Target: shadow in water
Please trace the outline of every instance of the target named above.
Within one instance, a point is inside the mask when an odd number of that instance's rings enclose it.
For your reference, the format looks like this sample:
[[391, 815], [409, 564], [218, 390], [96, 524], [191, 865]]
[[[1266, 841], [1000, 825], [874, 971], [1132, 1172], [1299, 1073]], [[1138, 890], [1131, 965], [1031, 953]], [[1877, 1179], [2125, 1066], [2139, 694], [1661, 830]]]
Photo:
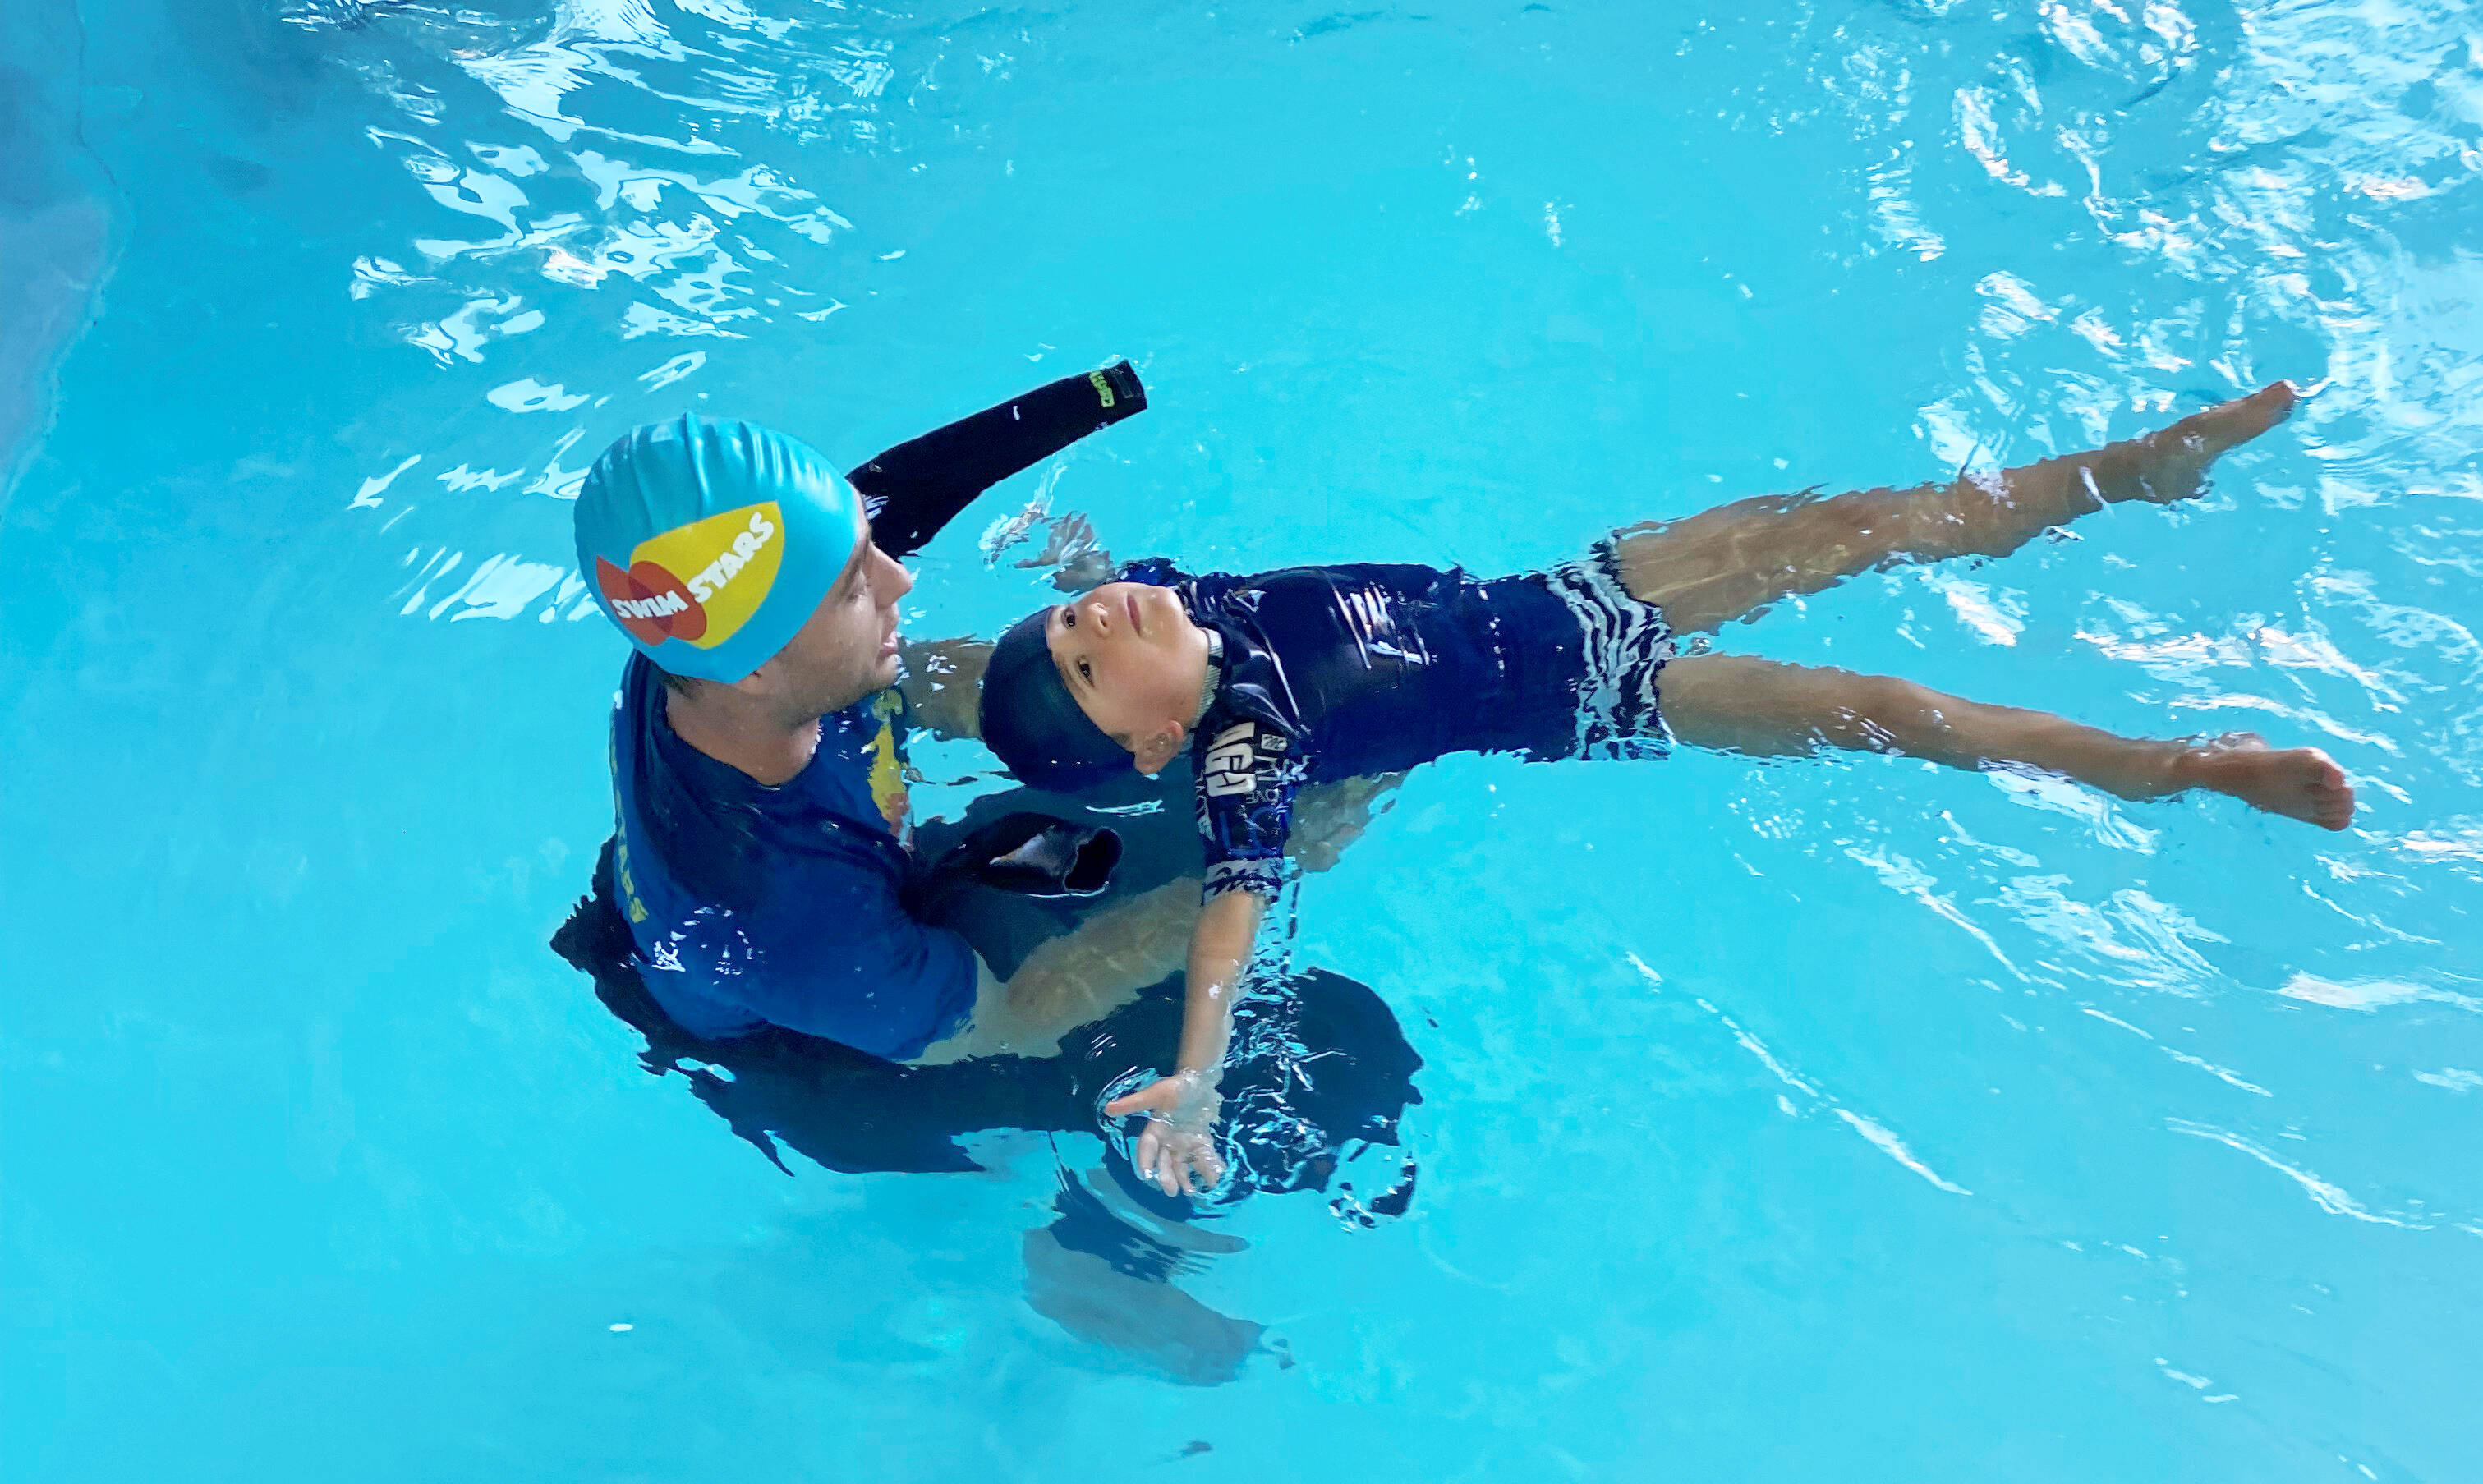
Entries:
[[[681, 1077], [700, 1101], [788, 1176], [788, 1152], [841, 1173], [960, 1173], [981, 1168], [960, 1140], [997, 1129], [1105, 1134], [1104, 1163], [1082, 1178], [1063, 1168], [1052, 1224], [1026, 1235], [1027, 1301], [1061, 1328], [1165, 1379], [1199, 1385], [1233, 1379], [1255, 1353], [1274, 1353], [1259, 1324], [1215, 1312], [1174, 1282], [1245, 1244], [1200, 1222], [1256, 1193], [1332, 1192], [1331, 1211], [1358, 1227], [1403, 1212], [1413, 1196], [1414, 1161], [1398, 1146], [1401, 1116], [1419, 1097], [1411, 1079], [1422, 1064], [1385, 1003], [1365, 985], [1320, 969], [1294, 976], [1240, 1008], [1227, 1080], [1226, 1152], [1234, 1172], [1210, 1202], [1171, 1199], [1134, 1178], [1120, 1130], [1104, 1128], [1100, 1108], [1108, 1088], [1167, 1059], [1179, 1037], [1182, 979], [1172, 976], [1105, 1019], [1070, 1034], [1057, 1057], [996, 1057], [935, 1067], [904, 1067], [819, 1039], [775, 1029], [718, 1043], [689, 1035], [663, 1014], [631, 967], [629, 931], [610, 901], [608, 845], [594, 888], [551, 941], [555, 951], [593, 979], [599, 1000], [647, 1040], [639, 1061], [651, 1074]], [[1110, 897], [1070, 902], [1030, 899], [977, 887], [943, 894], [943, 914], [1004, 975], [1034, 946], [1113, 897], [1173, 879], [1197, 853], [1185, 809], [1099, 812], [1071, 800], [1023, 790], [979, 803], [960, 822], [927, 825], [918, 845], [927, 859], [986, 820], [1028, 808], [1109, 823], [1122, 834], [1126, 853]], [[1349, 1163], [1377, 1164], [1381, 1193], [1362, 1200], [1339, 1174]]]

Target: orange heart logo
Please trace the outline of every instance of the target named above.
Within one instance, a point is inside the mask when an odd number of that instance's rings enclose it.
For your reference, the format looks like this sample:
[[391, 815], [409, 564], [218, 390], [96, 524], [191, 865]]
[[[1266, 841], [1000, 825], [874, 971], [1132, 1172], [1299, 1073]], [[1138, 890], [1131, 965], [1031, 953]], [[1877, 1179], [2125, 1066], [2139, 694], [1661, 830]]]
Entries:
[[651, 560], [640, 560], [625, 570], [602, 557], [596, 558], [598, 586], [618, 622], [634, 639], [651, 648], [674, 638], [694, 642], [706, 633], [708, 618], [703, 605], [690, 593], [684, 583], [665, 568]]

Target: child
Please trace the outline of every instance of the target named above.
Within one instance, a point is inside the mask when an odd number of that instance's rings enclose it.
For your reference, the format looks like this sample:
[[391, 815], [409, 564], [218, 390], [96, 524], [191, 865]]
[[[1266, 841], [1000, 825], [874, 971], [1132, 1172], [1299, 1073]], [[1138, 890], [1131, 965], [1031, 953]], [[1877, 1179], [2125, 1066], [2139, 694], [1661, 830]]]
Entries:
[[1295, 793], [1302, 784], [1403, 769], [1455, 751], [1509, 751], [1543, 758], [1659, 752], [1667, 740], [1754, 755], [1807, 754], [1828, 746], [1921, 756], [1959, 768], [2028, 767], [2056, 772], [2132, 800], [2204, 788], [2335, 831], [2350, 824], [2355, 799], [2339, 768], [2316, 749], [2273, 750], [2252, 733], [2170, 741], [2124, 739], [2044, 713], [1973, 703], [1897, 679], [1723, 655], [1674, 656], [1672, 635], [1705, 631], [1868, 570], [1967, 554], [2004, 555], [2044, 529], [2119, 501], [2167, 503], [2195, 495], [2212, 460], [2288, 415], [2296, 393], [2282, 382], [2148, 437], [1980, 479], [1828, 497], [1766, 496], [1615, 535], [1579, 564], [1492, 581], [1417, 566], [1313, 566], [1253, 576], [1182, 574], [1161, 560], [1132, 565], [1115, 581], [1020, 622], [998, 642], [982, 682], [981, 734], [1014, 775], [1037, 787], [1083, 787], [1132, 766], [1153, 775], [1188, 749], [1195, 758], [1198, 823], [1207, 847], [1206, 904], [1191, 941], [1178, 1072], [1108, 1105], [1108, 1116], [1148, 1112], [1136, 1167], [1169, 1193], [1211, 1187], [1222, 1174], [1213, 1135], [1232, 1001], [1268, 902], [1277, 893]]

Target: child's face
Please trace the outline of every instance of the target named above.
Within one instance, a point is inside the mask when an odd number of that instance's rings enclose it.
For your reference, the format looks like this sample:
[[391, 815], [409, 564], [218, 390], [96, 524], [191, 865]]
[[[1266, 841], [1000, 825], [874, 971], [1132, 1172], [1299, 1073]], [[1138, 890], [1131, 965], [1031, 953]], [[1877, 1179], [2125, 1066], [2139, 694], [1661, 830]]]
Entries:
[[1149, 740], [1161, 736], [1168, 725], [1186, 731], [1200, 702], [1207, 663], [1204, 635], [1190, 623], [1178, 597], [1168, 588], [1116, 581], [1054, 609], [1046, 623], [1047, 644], [1064, 683], [1084, 713], [1114, 742], [1146, 759]]

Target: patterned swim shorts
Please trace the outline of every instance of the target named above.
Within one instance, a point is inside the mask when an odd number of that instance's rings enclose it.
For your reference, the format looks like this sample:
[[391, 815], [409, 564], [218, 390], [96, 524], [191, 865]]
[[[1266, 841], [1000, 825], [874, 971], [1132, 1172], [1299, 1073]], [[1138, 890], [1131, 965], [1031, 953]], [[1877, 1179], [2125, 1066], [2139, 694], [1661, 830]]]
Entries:
[[1616, 553], [1610, 538], [1596, 543], [1585, 561], [1561, 565], [1545, 574], [1550, 587], [1579, 622], [1584, 645], [1585, 672], [1579, 691], [1577, 757], [1626, 758], [1665, 755], [1672, 740], [1661, 715], [1659, 678], [1664, 666], [1676, 655], [1672, 632], [1661, 609], [1631, 596], [1620, 578]]

